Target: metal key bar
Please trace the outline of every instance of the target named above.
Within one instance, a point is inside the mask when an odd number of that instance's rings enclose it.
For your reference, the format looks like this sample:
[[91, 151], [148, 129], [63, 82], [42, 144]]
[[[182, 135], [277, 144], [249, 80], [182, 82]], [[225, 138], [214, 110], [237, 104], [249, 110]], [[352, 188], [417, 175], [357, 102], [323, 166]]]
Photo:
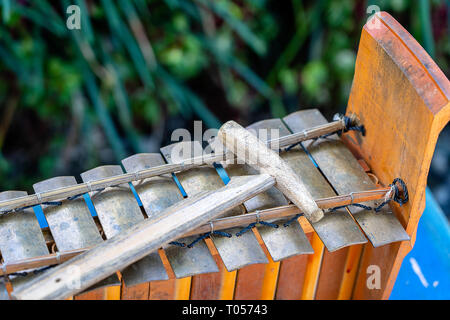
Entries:
[[[43, 205], [42, 207], [57, 248], [60, 253], [67, 251], [73, 250], [96, 245], [102, 243], [103, 240], [95, 223], [83, 198], [81, 197], [63, 203], [60, 205]], [[76, 185], [77, 181], [74, 177], [66, 176], [56, 177], [37, 183], [32, 186], [37, 193], [45, 192], [64, 187]], [[117, 275], [112, 275], [87, 290], [88, 291], [107, 286], [121, 285]]]
[[[61, 200], [96, 190], [121, 184], [140, 180], [165, 174], [188, 170], [193, 168], [218, 162], [225, 160], [230, 157], [235, 157], [230, 153], [217, 153], [213, 154], [203, 155], [198, 157], [187, 159], [181, 163], [166, 164], [132, 173], [128, 173], [113, 177], [92, 181], [89, 183], [82, 183], [71, 186], [61, 187], [48, 191], [43, 191], [38, 194], [29, 195], [9, 200], [0, 201], [0, 214], [8, 213], [22, 207], [38, 205], [44, 202]], [[345, 129], [345, 124], [342, 119], [328, 124], [323, 124], [315, 128], [310, 128], [298, 133], [286, 136], [278, 140], [270, 140], [268, 143], [269, 146], [276, 149], [289, 146], [293, 144], [333, 132], [340, 131]]]
[[[43, 235], [36, 217], [31, 208], [18, 213], [14, 215], [0, 216], [0, 249], [4, 263], [7, 264], [15, 261], [47, 255], [49, 252]], [[0, 193], [0, 200], [10, 199], [28, 195], [23, 191], [7, 191]], [[19, 285], [23, 285], [32, 278], [32, 274], [26, 277], [19, 276], [11, 279], [11, 283], [14, 289]], [[0, 291], [0, 296], [3, 294]], [[8, 296], [6, 292], [6, 297]]]
[[[109, 187], [102, 191], [91, 193], [91, 198], [107, 239], [108, 239], [130, 228], [134, 225], [144, 221], [144, 217], [136, 200], [128, 184], [124, 184], [117, 187]], [[142, 259], [121, 271], [122, 277], [127, 286], [131, 286], [150, 281], [161, 280], [167, 280], [168, 276], [158, 252], [155, 252]], [[95, 168], [81, 174], [83, 181], [86, 182], [98, 179], [121, 174], [123, 171], [121, 167], [116, 164], [111, 166], [103, 166]]]
[[[287, 221], [279, 221], [278, 223], [279, 227], [275, 229], [269, 226], [258, 226], [257, 228], [273, 260], [278, 261], [300, 254], [313, 254], [314, 252], [302, 228], [297, 220], [295, 220], [285, 227], [282, 225]], [[277, 122], [278, 119], [257, 122], [247, 127], [246, 129], [252, 131], [261, 141], [267, 141], [268, 146], [272, 140], [272, 133], [277, 134], [279, 138], [285, 136], [289, 133], [286, 128], [283, 128], [281, 121]], [[279, 155], [283, 158], [283, 153]], [[289, 202], [285, 199], [286, 204]]]
[[[268, 261], [255, 236], [251, 233], [247, 233], [239, 237], [233, 237], [229, 238], [221, 236], [211, 235], [211, 238], [217, 249], [228, 271], [232, 271], [243, 267], [250, 264], [261, 263], [267, 263]], [[218, 175], [214, 168], [196, 168], [176, 175], [184, 189], [190, 197], [195, 195], [200, 192], [215, 190], [223, 186], [223, 182]], [[193, 142], [182, 142], [165, 147], [161, 149], [167, 160], [171, 162], [172, 156], [177, 156], [176, 154], [172, 155], [172, 151], [179, 149], [183, 152], [193, 152], [189, 154], [199, 154], [204, 151], [198, 141]], [[243, 214], [239, 206], [225, 214], [233, 216]], [[239, 229], [226, 231], [233, 235], [240, 231]]]
[[[179, 278], [183, 278], [203, 273], [218, 272], [219, 270], [217, 265], [204, 240], [201, 240], [194, 246], [187, 251], [186, 248], [182, 248], [175, 245], [170, 245], [164, 248], [167, 257], [176, 277]], [[174, 145], [169, 145], [160, 149], [163, 156], [168, 163], [172, 163], [173, 160], [171, 155]], [[197, 239], [197, 237], [192, 236], [178, 240], [178, 242], [188, 245]], [[189, 157], [185, 154], [181, 154], [181, 157]], [[189, 170], [183, 173], [189, 173]]]
[[[28, 258], [45, 255], [49, 253], [44, 238], [37, 220], [31, 208], [18, 213], [14, 215], [0, 216], [0, 249], [4, 262], [7, 263]], [[15, 198], [27, 195], [27, 193], [23, 191], [8, 191], [0, 193], [0, 200]]]
[[[367, 190], [374, 189], [375, 185], [361, 167], [358, 162], [352, 154], [345, 146], [336, 134], [320, 140], [303, 143], [310, 153], [328, 180], [333, 186], [338, 193], [347, 193], [353, 190]], [[372, 210], [367, 210], [360, 208], [349, 208], [351, 213], [374, 247], [378, 247], [392, 242], [409, 240], [409, 236], [387, 205], [382, 211], [377, 213]], [[310, 126], [326, 124], [326, 120], [318, 110], [314, 109], [295, 112], [285, 117], [284, 120], [293, 132], [299, 132]], [[371, 206], [377, 206], [372, 202], [364, 204]]]
[[[340, 209], [332, 214], [328, 213], [323, 219], [317, 222], [310, 222], [319, 237], [324, 244], [328, 251], [332, 252], [347, 246], [358, 244], [366, 243], [367, 241], [352, 218], [345, 209]], [[316, 189], [322, 189], [321, 193], [326, 189], [329, 196], [335, 195], [334, 191], [330, 188], [324, 188], [323, 185], [328, 185], [327, 182], [311, 162], [308, 156], [299, 145], [287, 152], [283, 152], [279, 155], [293, 168], [296, 173], [304, 179], [308, 179], [310, 183], [311, 188]], [[279, 130], [278, 133], [281, 137], [289, 135], [289, 131], [285, 124], [279, 119], [264, 120], [256, 124], [259, 128], [265, 123], [265, 128]], [[326, 195], [324, 192], [322, 195]]]
[[[268, 221], [296, 216], [302, 212], [294, 205], [285, 205], [287, 206], [265, 209], [255, 212], [251, 212], [244, 215], [215, 219], [182, 236], [193, 236], [209, 232], [212, 230], [222, 230], [234, 227], [241, 227], [257, 221], [258, 217], [262, 221]], [[27, 259], [20, 260], [10, 263], [5, 263], [0, 266], [0, 276], [29, 269], [43, 267], [62, 263], [90, 249], [90, 247], [84, 248]], [[385, 200], [387, 194], [391, 193], [391, 188], [377, 189], [330, 197], [315, 200], [318, 206], [323, 209], [326, 209], [376, 200]], [[307, 233], [313, 230], [305, 219], [304, 228]]]

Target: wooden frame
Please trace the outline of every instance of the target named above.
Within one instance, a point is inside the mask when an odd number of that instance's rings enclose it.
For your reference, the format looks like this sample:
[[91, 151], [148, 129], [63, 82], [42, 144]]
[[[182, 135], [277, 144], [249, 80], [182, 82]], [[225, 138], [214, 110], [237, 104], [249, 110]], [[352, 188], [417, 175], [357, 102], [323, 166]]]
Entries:
[[[450, 119], [450, 82], [424, 50], [404, 28], [386, 12], [376, 13], [363, 28], [357, 58], [353, 83], [346, 114], [358, 117], [368, 133], [365, 137], [357, 133], [343, 134], [343, 140], [355, 156], [382, 186], [386, 186], [399, 176], [408, 184], [409, 202], [405, 205], [392, 204], [392, 208], [411, 239], [374, 248], [370, 243], [348, 247], [331, 253], [326, 250], [315, 232], [305, 220], [302, 225], [315, 251], [314, 255], [293, 257], [279, 262], [270, 261], [266, 265], [255, 264], [233, 272], [226, 272], [212, 242], [208, 239], [207, 244], [221, 270], [220, 277], [212, 274], [204, 276], [204, 281], [197, 283], [194, 278], [175, 279], [163, 250], [158, 251], [169, 273], [170, 280], [147, 283], [128, 288], [124, 285], [100, 289], [75, 297], [75, 299], [199, 299], [217, 298], [224, 299], [240, 298], [245, 299], [283, 299], [287, 298], [316, 299], [388, 299], [403, 259], [414, 245], [417, 226], [425, 205], [425, 189], [431, 160], [439, 133]], [[371, 289], [367, 288], [367, 268], [373, 264], [381, 269], [381, 288]], [[258, 233], [253, 231], [267, 255], [267, 250]]]
[[[356, 114], [364, 124], [368, 133], [363, 139], [352, 133], [344, 136], [344, 141], [357, 157], [363, 158], [382, 184], [389, 184], [395, 177], [401, 177], [409, 187], [409, 203], [401, 207], [397, 203], [393, 205], [394, 212], [410, 236], [412, 241], [392, 244], [375, 249], [369, 245], [364, 246], [357, 277], [352, 297], [356, 299], [388, 299], [403, 259], [413, 247], [418, 223], [425, 206], [425, 191], [429, 168], [439, 134], [450, 119], [450, 82], [432, 59], [410, 34], [393, 18], [388, 13], [380, 12], [363, 29], [358, 52], [352, 89], [348, 103], [347, 114]], [[380, 290], [369, 290], [366, 285], [366, 270], [369, 265], [379, 265], [382, 272], [382, 285]]]

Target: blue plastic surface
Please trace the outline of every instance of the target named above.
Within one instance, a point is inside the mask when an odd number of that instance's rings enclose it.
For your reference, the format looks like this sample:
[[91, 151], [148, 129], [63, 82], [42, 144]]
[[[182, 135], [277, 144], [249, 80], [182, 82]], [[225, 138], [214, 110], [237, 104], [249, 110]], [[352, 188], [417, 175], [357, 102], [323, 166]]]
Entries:
[[406, 300], [415, 299], [426, 300], [431, 299], [433, 300], [450, 299], [450, 227], [447, 219], [428, 188], [426, 189], [426, 207], [419, 223], [415, 245], [411, 252], [405, 257], [390, 297], [390, 299], [395, 300], [403, 299]]

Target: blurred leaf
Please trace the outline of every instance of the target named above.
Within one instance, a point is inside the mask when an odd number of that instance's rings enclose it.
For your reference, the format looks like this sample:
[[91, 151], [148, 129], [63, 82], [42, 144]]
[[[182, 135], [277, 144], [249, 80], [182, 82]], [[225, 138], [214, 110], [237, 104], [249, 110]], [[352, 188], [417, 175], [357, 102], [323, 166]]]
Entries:
[[9, 22], [9, 20], [11, 16], [11, 1], [9, 0], [2, 0], [2, 14], [3, 20], [5, 23]]
[[103, 48], [103, 55], [105, 60], [108, 65], [108, 69], [113, 78], [112, 80], [113, 82], [112, 92], [114, 99], [115, 104], [118, 110], [118, 117], [121, 125], [126, 134], [126, 136], [130, 143], [134, 152], [138, 153], [142, 151], [139, 144], [139, 136], [133, 125], [133, 118], [131, 109], [129, 103], [128, 95], [125, 89], [125, 87], [121, 76], [117, 69], [116, 65], [105, 48]]
[[321, 95], [326, 87], [328, 79], [328, 71], [326, 66], [323, 62], [319, 61], [311, 61], [304, 67], [301, 74], [302, 76], [302, 81], [304, 89], [310, 97], [313, 97], [319, 100]]
[[299, 86], [299, 81], [298, 81], [296, 72], [292, 70], [286, 69], [280, 70], [279, 77], [280, 82], [287, 94], [294, 94], [298, 92]]
[[353, 10], [354, 2], [350, 0], [331, 0], [328, 7], [326, 11], [327, 13], [327, 20], [329, 25], [333, 28], [333, 27], [345, 30], [346, 31], [350, 31], [354, 27], [354, 23]]
[[7, 172], [10, 167], [9, 163], [8, 162], [4, 157], [0, 149], [0, 173], [4, 173]]
[[157, 73], [163, 80], [168, 87], [171, 93], [175, 95], [174, 100], [178, 102], [177, 99], [179, 99], [181, 103], [177, 106], [183, 111], [187, 111], [183, 107], [188, 107], [194, 111], [198, 117], [204, 121], [206, 126], [210, 128], [220, 128], [221, 123], [216, 117], [197, 96], [189, 89], [181, 85], [168, 73], [162, 68], [158, 67]]
[[119, 161], [125, 158], [126, 154], [125, 149], [118, 134], [114, 124], [100, 95], [95, 79], [93, 75], [85, 63], [82, 63], [83, 74], [88, 94], [93, 104], [95, 110], [97, 114], [99, 120], [104, 130], [105, 134], [114, 153], [116, 160]]
[[17, 2], [14, 2], [13, 10], [29, 19], [38, 25], [60, 36], [64, 35], [66, 33], [67, 29], [65, 25], [61, 19], [50, 19], [43, 13], [39, 11], [34, 9], [33, 7], [29, 6], [22, 5]]
[[108, 22], [113, 33], [117, 34], [119, 38], [129, 53], [135, 66], [136, 70], [140, 76], [144, 84], [152, 89], [154, 87], [154, 83], [149, 71], [149, 67], [146, 62], [137, 44], [135, 39], [130, 32], [127, 26], [123, 23], [115, 6], [114, 3], [106, 0], [102, 0], [101, 2], [105, 11]]
[[390, 4], [393, 10], [398, 12], [402, 12], [403, 11], [409, 6], [409, 0], [391, 0]]
[[92, 25], [89, 16], [89, 11], [87, 6], [85, 0], [76, 0], [76, 4], [80, 7], [81, 12], [85, 14], [81, 14], [81, 24], [82, 28], [81, 29], [84, 34], [87, 41], [91, 44], [94, 42], [95, 38], [92, 28]]
[[332, 64], [337, 72], [339, 74], [343, 77], [349, 78], [350, 79], [353, 77], [355, 64], [356, 60], [356, 56], [354, 52], [350, 50], [346, 49], [347, 50], [342, 50], [338, 52], [335, 56], [333, 60], [333, 64]]
[[434, 51], [434, 41], [431, 24], [431, 16], [429, 0], [419, 0], [420, 19], [422, 38], [422, 42], [425, 49], [432, 58], [435, 54]]
[[[231, 2], [226, 0], [217, 1], [205, 0], [194, 0], [209, 8], [216, 14], [227, 22], [227, 23], [241, 38], [248, 45], [257, 53], [261, 55], [265, 53], [267, 49], [264, 42], [249, 29], [236, 15], [240, 14], [239, 8]], [[234, 15], [232, 14], [234, 11]]]
[[145, 99], [143, 102], [142, 108], [144, 116], [147, 121], [153, 125], [157, 125], [161, 118], [161, 114], [160, 109], [157, 103], [154, 99]]
[[161, 53], [161, 62], [167, 65], [171, 72], [183, 79], [191, 78], [196, 75], [204, 68], [207, 63], [203, 48], [197, 38], [191, 35], [186, 35], [182, 40], [181, 46], [168, 48], [166, 51]]

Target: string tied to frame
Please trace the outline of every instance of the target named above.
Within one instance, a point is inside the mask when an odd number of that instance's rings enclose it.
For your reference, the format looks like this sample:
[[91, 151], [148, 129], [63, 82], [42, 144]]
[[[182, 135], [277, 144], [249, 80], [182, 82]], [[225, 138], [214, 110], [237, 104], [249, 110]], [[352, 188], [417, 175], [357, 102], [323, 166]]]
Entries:
[[278, 228], [279, 227], [278, 224], [276, 224], [264, 221], [261, 221], [259, 216], [259, 212], [258, 210], [254, 213], [256, 213], [256, 222], [250, 224], [242, 229], [238, 232], [236, 234], [237, 238], [238, 237], [247, 232], [257, 225], [258, 224], [274, 228]]
[[217, 235], [229, 238], [233, 237], [232, 236], [231, 234], [223, 231], [211, 231], [213, 232], [208, 232], [204, 234], [201, 235], [195, 239], [188, 245], [187, 244], [187, 248], [191, 248], [200, 241], [207, 238], [212, 235]]
[[[11, 273], [6, 275], [7, 274], [0, 276], [3, 278], [5, 278], [7, 276], [25, 277], [29, 275], [29, 274], [33, 274], [36, 275], [41, 273], [45, 271], [54, 267], [56, 267], [53, 265], [49, 265], [51, 266], [46, 266], [39, 269], [36, 269], [32, 271], [28, 271], [18, 272]], [[4, 271], [5, 273], [5, 270]]]
[[[324, 139], [330, 136], [335, 134], [342, 135], [342, 133], [345, 133], [349, 131], [355, 131], [360, 132], [364, 137], [366, 133], [366, 130], [364, 126], [365, 125], [357, 125], [354, 120], [350, 117], [340, 114], [336, 114], [333, 118], [334, 121], [342, 121], [344, 125], [344, 128], [340, 130], [333, 132], [328, 133], [312, 139], [315, 140], [320, 139], [318, 138]], [[296, 146], [301, 144], [301, 142], [298, 142], [285, 148], [284, 151], [288, 151], [295, 147]]]
[[365, 125], [358, 125], [351, 119], [353, 118], [344, 115], [338, 114], [336, 114], [333, 119], [333, 120], [337, 120], [341, 119], [343, 121], [344, 125], [344, 129], [337, 134], [340, 134], [345, 133], [349, 131], [356, 131], [360, 132], [364, 137], [366, 133], [366, 130], [364, 126]]
[[[400, 178], [395, 178], [389, 186], [392, 189], [386, 194], [385, 199], [381, 204], [375, 207], [369, 206], [362, 204], [358, 203], [352, 203], [348, 205], [340, 206], [328, 209], [330, 213], [331, 212], [344, 208], [351, 206], [359, 207], [368, 210], [373, 210], [377, 213], [381, 211], [384, 206], [390, 202], [393, 201], [397, 203], [401, 206], [409, 201], [409, 197], [408, 190], [405, 182]], [[351, 201], [353, 202], [353, 197]], [[401, 187], [401, 192], [400, 190]]]

